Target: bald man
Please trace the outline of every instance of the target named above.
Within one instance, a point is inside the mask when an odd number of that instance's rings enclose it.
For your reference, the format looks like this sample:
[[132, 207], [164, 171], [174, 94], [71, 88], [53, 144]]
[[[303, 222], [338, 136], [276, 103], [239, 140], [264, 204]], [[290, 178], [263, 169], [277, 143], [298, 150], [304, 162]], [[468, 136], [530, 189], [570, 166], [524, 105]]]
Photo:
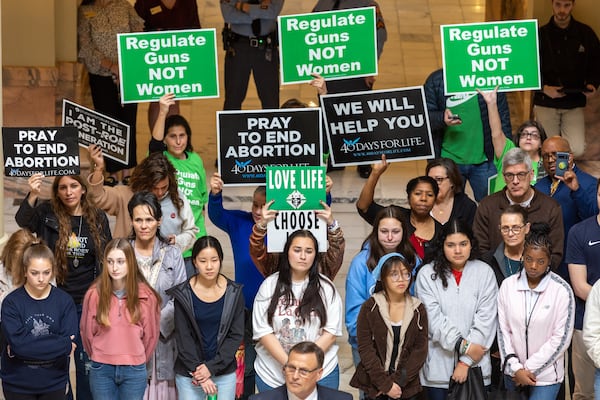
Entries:
[[[598, 213], [598, 205], [596, 199], [596, 178], [579, 169], [574, 162], [573, 154], [568, 140], [560, 136], [554, 136], [545, 140], [542, 145], [542, 159], [544, 168], [548, 175], [537, 182], [535, 188], [541, 192], [550, 196], [559, 202], [563, 215], [563, 222], [565, 238], [564, 243], [567, 244], [567, 235], [572, 226], [581, 221]], [[556, 152], [565, 152], [570, 154], [568, 170], [561, 176], [556, 176]]]

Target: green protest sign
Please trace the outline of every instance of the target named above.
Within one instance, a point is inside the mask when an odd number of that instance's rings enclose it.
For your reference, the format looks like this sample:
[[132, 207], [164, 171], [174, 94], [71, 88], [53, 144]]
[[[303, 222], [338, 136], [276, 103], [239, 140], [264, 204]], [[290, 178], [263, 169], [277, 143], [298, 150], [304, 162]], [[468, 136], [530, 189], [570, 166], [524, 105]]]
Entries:
[[327, 79], [375, 75], [377, 74], [377, 49], [375, 11], [375, 7], [368, 7], [316, 13], [279, 16], [279, 47], [281, 66], [281, 84], [287, 84], [307, 82], [312, 79], [311, 74], [316, 73]]
[[275, 200], [273, 204], [270, 208], [276, 210], [320, 210], [323, 208], [319, 201], [325, 201], [326, 175], [326, 171], [325, 167], [314, 167], [310, 166], [302, 167], [272, 166], [266, 166], [266, 195], [267, 201]]
[[537, 20], [509, 21], [452, 25], [441, 25], [442, 50], [444, 71], [445, 90], [447, 95], [453, 94], [473, 92], [477, 89], [484, 90], [491, 90], [498, 86], [500, 91], [534, 90], [539, 89], [541, 84], [538, 42]]
[[118, 46], [121, 96], [123, 103], [155, 101], [167, 93], [174, 93], [178, 99], [189, 99], [219, 97], [216, 40], [215, 29], [202, 29], [198, 30], [184, 30], [118, 34]]

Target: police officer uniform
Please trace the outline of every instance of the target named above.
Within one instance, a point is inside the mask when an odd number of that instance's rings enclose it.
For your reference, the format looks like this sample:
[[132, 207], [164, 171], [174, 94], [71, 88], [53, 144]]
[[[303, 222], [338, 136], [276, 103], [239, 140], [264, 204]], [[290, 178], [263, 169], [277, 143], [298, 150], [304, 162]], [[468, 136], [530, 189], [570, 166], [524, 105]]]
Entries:
[[284, 0], [220, 0], [221, 10], [226, 25], [222, 35], [226, 52], [224, 69], [225, 81], [225, 95], [224, 110], [240, 110], [246, 95], [250, 74], [252, 72], [260, 101], [263, 109], [272, 109], [279, 108], [279, 60], [277, 46], [277, 18], [282, 9]]

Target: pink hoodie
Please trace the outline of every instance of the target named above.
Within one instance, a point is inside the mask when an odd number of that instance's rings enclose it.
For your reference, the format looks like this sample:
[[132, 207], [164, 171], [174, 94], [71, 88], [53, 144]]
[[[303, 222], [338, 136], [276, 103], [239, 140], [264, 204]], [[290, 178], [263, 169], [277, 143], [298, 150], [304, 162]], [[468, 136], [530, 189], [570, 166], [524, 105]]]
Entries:
[[113, 365], [138, 365], [146, 363], [154, 351], [159, 335], [159, 323], [160, 315], [157, 305], [157, 299], [145, 284], [140, 284], [139, 289], [140, 320], [135, 324], [130, 324], [130, 315], [126, 305], [126, 297], [119, 299], [112, 294], [109, 315], [110, 326], [107, 327], [99, 324], [96, 320], [96, 315], [99, 298], [96, 285], [94, 283], [87, 292], [84, 299], [80, 328], [84, 348], [91, 360], [101, 363]]

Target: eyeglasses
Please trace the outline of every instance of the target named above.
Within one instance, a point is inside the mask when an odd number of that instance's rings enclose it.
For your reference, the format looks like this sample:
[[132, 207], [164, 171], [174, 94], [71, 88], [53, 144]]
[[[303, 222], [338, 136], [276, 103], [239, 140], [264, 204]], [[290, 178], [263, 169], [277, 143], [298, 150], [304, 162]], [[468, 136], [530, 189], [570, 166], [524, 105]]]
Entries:
[[444, 182], [445, 179], [449, 179], [449, 177], [447, 176], [445, 177], [433, 177], [433, 178], [438, 184], [438, 185]]
[[539, 133], [535, 132], [528, 132], [525, 131], [521, 132], [520, 138], [530, 138], [536, 140], [540, 140], [541, 137]]
[[401, 280], [409, 281], [411, 279], [412, 275], [410, 272], [405, 272], [401, 273], [396, 271], [394, 271], [388, 276], [390, 276], [393, 282], [397, 282]]
[[283, 367], [284, 374], [285, 373], [290, 375], [294, 375], [297, 371], [299, 376], [303, 378], [307, 378], [310, 374], [320, 369], [320, 367], [317, 367], [311, 370], [308, 370], [304, 368], [299, 368], [291, 365], [285, 364]]
[[524, 227], [526, 225], [522, 225], [520, 226], [516, 225], [514, 226], [500, 226], [500, 231], [504, 234], [509, 234], [509, 232], [512, 232], [514, 234], [519, 234]]
[[557, 158], [557, 153], [555, 152], [550, 152], [548, 153], [544, 153], [542, 154], [542, 158], [546, 160], [556, 160]]
[[504, 173], [503, 175], [505, 179], [505, 180], [509, 182], [514, 180], [514, 179], [516, 176], [518, 180], [521, 181], [526, 178], [527, 178], [530, 173], [531, 172], [520, 172], [518, 173]]

